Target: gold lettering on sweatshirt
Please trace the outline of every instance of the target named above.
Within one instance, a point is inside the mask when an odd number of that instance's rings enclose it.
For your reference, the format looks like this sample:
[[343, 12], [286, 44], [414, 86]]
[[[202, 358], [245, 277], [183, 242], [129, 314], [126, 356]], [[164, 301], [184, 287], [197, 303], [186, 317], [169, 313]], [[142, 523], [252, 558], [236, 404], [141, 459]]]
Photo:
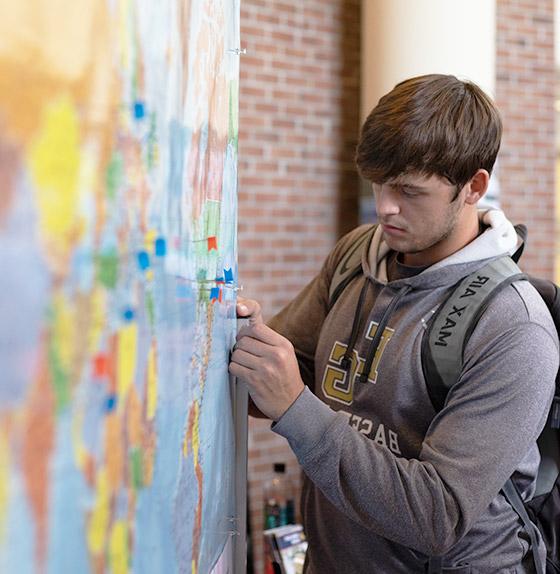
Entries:
[[353, 390], [357, 372], [359, 368], [360, 360], [358, 353], [354, 350], [352, 354], [350, 367], [347, 371], [341, 368], [342, 360], [348, 347], [346, 345], [336, 341], [333, 346], [329, 357], [328, 364], [324, 372], [322, 386], [324, 394], [330, 398], [340, 403], [348, 405], [352, 404], [353, 400]]
[[[353, 404], [354, 394], [354, 386], [364, 370], [366, 359], [359, 356], [356, 350], [353, 350], [348, 370], [342, 369], [342, 360], [348, 348], [346, 344], [336, 341], [333, 345], [323, 377], [322, 388], [325, 396], [337, 402], [347, 405]], [[386, 327], [380, 340], [368, 377], [368, 383], [375, 384], [378, 376], [378, 367], [385, 349], [394, 332], [391, 328]], [[371, 322], [368, 327], [365, 337], [368, 341], [372, 340], [377, 330], [377, 323]]]
[[[368, 378], [368, 382], [375, 384], [377, 380], [377, 369], [386, 347], [394, 332], [393, 329], [386, 327], [383, 332], [376, 352]], [[365, 339], [372, 340], [377, 332], [378, 324], [371, 321], [368, 331]]]

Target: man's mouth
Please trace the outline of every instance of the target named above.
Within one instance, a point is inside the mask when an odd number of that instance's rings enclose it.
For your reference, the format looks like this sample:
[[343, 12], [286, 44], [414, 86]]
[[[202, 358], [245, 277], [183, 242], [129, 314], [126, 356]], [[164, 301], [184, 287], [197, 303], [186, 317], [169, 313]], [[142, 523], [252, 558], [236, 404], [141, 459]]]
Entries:
[[381, 223], [382, 228], [385, 233], [390, 234], [400, 234], [404, 233], [404, 229], [391, 225], [385, 223]]

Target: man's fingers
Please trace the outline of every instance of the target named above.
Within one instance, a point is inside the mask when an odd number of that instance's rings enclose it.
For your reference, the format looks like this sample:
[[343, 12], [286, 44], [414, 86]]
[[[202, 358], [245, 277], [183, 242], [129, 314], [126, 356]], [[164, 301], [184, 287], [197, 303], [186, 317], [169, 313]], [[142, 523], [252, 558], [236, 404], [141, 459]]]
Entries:
[[229, 372], [234, 376], [246, 382], [248, 380], [248, 376], [253, 372], [252, 370], [235, 362], [231, 361], [229, 365]]
[[241, 366], [251, 370], [255, 370], [258, 366], [259, 362], [259, 357], [251, 353], [239, 348], [236, 348], [231, 357], [231, 361]]
[[238, 318], [245, 318], [249, 319], [250, 324], [260, 324], [264, 322], [262, 316], [260, 304], [255, 300], [238, 297], [237, 302], [237, 307], [236, 309]]
[[249, 337], [266, 344], [276, 346], [288, 342], [285, 338], [263, 323], [259, 324], [246, 325], [240, 328], [237, 337], [238, 341], [245, 337]]
[[257, 357], [261, 357], [265, 355], [267, 350], [271, 346], [247, 335], [245, 336], [240, 336], [238, 333], [238, 338], [235, 346], [235, 350], [240, 349], [253, 355]]

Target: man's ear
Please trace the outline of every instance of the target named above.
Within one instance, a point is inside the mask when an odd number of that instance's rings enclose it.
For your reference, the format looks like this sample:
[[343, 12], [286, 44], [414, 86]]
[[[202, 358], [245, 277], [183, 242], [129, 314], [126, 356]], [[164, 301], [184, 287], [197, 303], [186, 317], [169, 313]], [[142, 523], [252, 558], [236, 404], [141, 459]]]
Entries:
[[484, 169], [478, 169], [477, 171], [467, 184], [467, 193], [465, 197], [465, 202], [468, 204], [475, 205], [484, 196], [488, 189], [490, 177], [489, 173]]

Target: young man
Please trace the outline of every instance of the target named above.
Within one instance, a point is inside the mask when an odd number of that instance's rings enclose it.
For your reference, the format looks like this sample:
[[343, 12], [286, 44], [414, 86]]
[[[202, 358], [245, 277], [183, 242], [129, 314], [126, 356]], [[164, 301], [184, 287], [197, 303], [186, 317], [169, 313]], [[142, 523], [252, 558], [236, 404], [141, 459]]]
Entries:
[[[372, 182], [380, 224], [361, 254], [363, 271], [347, 286], [329, 310], [329, 289], [335, 268], [364, 230], [358, 229], [342, 239], [328, 257], [319, 275], [267, 325], [263, 324], [258, 303], [248, 300], [238, 302], [238, 315], [250, 318], [250, 324], [241, 330], [230, 367], [231, 373], [247, 383], [254, 405], [274, 421], [272, 430], [287, 438], [305, 473], [301, 507], [309, 545], [306, 573], [312, 574], [380, 572], [384, 574], [425, 572], [431, 557], [442, 557], [443, 572], [492, 574], [534, 572], [528, 537], [519, 518], [499, 490], [511, 475], [525, 498], [533, 495], [539, 458], [535, 440], [545, 423], [558, 367], [558, 342], [555, 327], [543, 301], [527, 281], [516, 281], [494, 297], [472, 333], [464, 351], [463, 370], [438, 413], [428, 397], [420, 352], [425, 325], [458, 281], [491, 259], [514, 250], [518, 240], [512, 225], [500, 211], [479, 212], [476, 204], [485, 194], [501, 140], [501, 119], [492, 102], [477, 86], [451, 76], [431, 75], [406, 80], [383, 97], [366, 120], [357, 151], [357, 164], [363, 176]], [[377, 348], [370, 345], [379, 324], [385, 327]]]

